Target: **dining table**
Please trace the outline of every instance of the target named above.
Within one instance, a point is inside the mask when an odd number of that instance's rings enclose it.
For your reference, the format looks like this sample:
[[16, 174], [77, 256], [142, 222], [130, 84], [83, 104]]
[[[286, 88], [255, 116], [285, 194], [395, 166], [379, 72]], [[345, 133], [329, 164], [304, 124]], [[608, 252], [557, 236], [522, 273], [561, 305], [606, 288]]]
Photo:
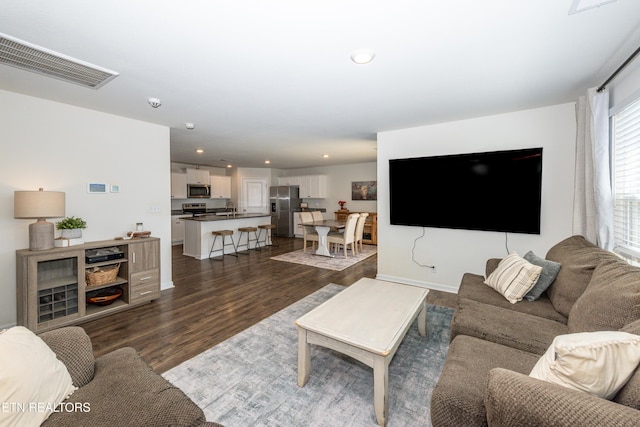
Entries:
[[327, 242], [327, 236], [330, 231], [338, 231], [344, 230], [346, 223], [346, 219], [343, 220], [329, 219], [319, 220], [301, 223], [301, 226], [313, 226], [318, 234], [318, 247], [314, 255], [329, 257], [334, 257], [329, 250]]

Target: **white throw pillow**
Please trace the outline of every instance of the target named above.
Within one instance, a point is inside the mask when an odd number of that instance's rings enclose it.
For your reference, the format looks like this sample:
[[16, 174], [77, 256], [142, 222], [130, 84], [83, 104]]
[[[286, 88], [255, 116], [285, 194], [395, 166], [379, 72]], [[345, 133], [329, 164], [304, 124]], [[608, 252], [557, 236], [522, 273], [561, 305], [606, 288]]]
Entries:
[[505, 297], [510, 303], [514, 304], [522, 300], [525, 295], [535, 286], [543, 268], [530, 263], [515, 253], [512, 253], [503, 258], [495, 270], [487, 278], [484, 283], [497, 291]]
[[27, 328], [18, 326], [0, 332], [0, 406], [0, 426], [37, 426], [46, 420], [58, 404], [72, 394], [77, 388], [73, 386], [71, 377], [64, 364], [58, 360], [55, 354], [43, 341]]
[[640, 336], [624, 332], [612, 331], [598, 331], [561, 335], [556, 337], [552, 344], [536, 364], [529, 375], [534, 378], [540, 379], [607, 399], [612, 399], [630, 378], [640, 362]]

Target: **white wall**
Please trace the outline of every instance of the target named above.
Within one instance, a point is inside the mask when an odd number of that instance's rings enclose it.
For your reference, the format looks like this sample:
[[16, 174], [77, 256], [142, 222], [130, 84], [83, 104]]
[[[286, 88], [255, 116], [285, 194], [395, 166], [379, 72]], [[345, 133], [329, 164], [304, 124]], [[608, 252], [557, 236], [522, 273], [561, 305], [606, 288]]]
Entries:
[[[575, 105], [572, 103], [474, 119], [380, 133], [378, 137], [378, 278], [423, 286], [435, 289], [456, 292], [463, 274], [469, 272], [484, 275], [485, 261], [492, 257], [502, 257], [507, 254], [506, 243], [509, 249], [523, 255], [530, 250], [543, 257], [552, 245], [571, 234], [575, 140]], [[541, 235], [536, 235], [399, 226], [389, 224], [388, 159], [524, 148], [543, 147], [543, 170], [541, 224]], [[428, 187], [439, 183], [423, 183], [423, 196], [416, 198], [415, 209], [428, 209]], [[418, 264], [436, 265], [435, 272]], [[476, 206], [468, 212], [472, 215], [483, 206]]]
[[[161, 280], [163, 289], [171, 286], [170, 191], [170, 167], [169, 128], [6, 91], [0, 91], [0, 228], [3, 234], [0, 243], [0, 295], [0, 326], [16, 324], [16, 283], [15, 250], [28, 247], [28, 227], [32, 220], [13, 219], [13, 198], [15, 190], [36, 190], [40, 188], [66, 192], [66, 216], [82, 217], [89, 225], [82, 235], [86, 241], [112, 239], [134, 229], [136, 222], [143, 222], [145, 228], [161, 239]], [[86, 187], [89, 182], [120, 185], [120, 193], [88, 194]], [[159, 208], [159, 213], [150, 213], [151, 208]]]

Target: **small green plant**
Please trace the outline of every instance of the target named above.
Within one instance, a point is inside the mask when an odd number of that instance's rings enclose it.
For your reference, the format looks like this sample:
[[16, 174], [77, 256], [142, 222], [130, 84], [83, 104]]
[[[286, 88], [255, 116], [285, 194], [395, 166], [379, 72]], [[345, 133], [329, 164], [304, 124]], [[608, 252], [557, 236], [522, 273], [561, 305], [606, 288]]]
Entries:
[[86, 222], [81, 218], [77, 218], [73, 217], [67, 217], [60, 221], [55, 223], [58, 230], [69, 229], [85, 229], [87, 226]]

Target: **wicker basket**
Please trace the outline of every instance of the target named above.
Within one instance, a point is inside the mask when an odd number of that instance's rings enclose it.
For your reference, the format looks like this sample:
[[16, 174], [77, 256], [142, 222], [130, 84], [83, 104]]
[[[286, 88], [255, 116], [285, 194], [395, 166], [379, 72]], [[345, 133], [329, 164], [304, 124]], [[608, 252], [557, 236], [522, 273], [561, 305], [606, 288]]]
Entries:
[[95, 267], [91, 269], [86, 269], [86, 282], [88, 286], [94, 286], [107, 284], [115, 281], [119, 272], [120, 264], [116, 264], [108, 265], [100, 267]]

